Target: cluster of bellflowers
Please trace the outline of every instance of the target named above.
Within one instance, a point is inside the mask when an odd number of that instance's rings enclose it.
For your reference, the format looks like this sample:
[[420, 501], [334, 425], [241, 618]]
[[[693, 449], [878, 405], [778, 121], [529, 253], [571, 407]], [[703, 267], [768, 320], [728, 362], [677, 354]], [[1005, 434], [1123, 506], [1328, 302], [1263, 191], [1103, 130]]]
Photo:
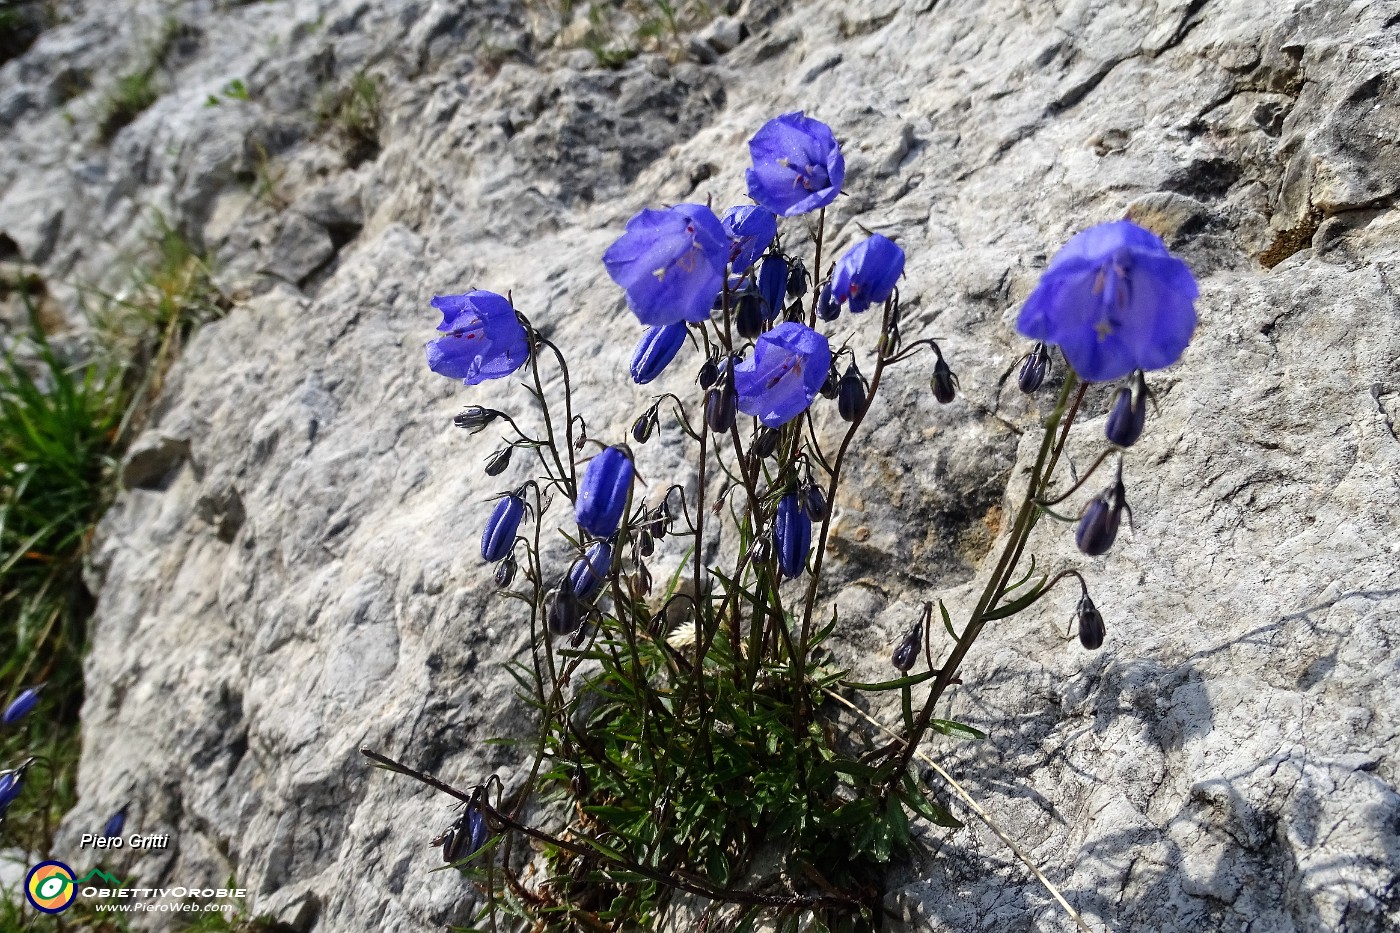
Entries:
[[[955, 400], [959, 383], [936, 340], [902, 340], [899, 290], [907, 257], [895, 238], [869, 231], [823, 267], [825, 213], [843, 191], [846, 162], [829, 126], [798, 111], [769, 120], [749, 141], [748, 202], [716, 212], [710, 204], [684, 203], [640, 210], [600, 258], [640, 328], [628, 374], [645, 387], [689, 355], [696, 386], [689, 396], [656, 395], [613, 443], [590, 439], [586, 420], [573, 408], [566, 357], [506, 295], [478, 289], [431, 299], [443, 319], [425, 352], [431, 371], [473, 386], [521, 373], [542, 415], [542, 428], [526, 431], [511, 414], [476, 403], [453, 420], [472, 434], [496, 425], [509, 432], [484, 464], [487, 476], [501, 476], [522, 450], [536, 474], [500, 492], [483, 524], [479, 552], [503, 590], [527, 583], [520, 597], [530, 606], [541, 707], [557, 701], [578, 661], [554, 653], [551, 638], [575, 648], [610, 625], [625, 627], [642, 606], [651, 624], [630, 629], [627, 637], [666, 637], [667, 605], [684, 600], [692, 614], [683, 644], [699, 659], [727, 625], [738, 657], [754, 649], [790, 659], [794, 671], [806, 671], [816, 595], [843, 460], [888, 368], [930, 351], [929, 390], [939, 404]], [[1018, 594], [1009, 580], [1035, 520], [1079, 487], [1051, 498], [1051, 477], [1068, 433], [1054, 428], [1074, 418], [1088, 384], [1121, 382], [1105, 423], [1109, 448], [1084, 478], [1116, 452], [1115, 479], [1074, 518], [1074, 540], [1084, 555], [1101, 556], [1111, 549], [1128, 506], [1121, 454], [1142, 437], [1150, 395], [1145, 374], [1177, 362], [1195, 330], [1197, 286], [1189, 270], [1155, 235], [1127, 220], [1080, 231], [1056, 254], [1018, 316], [1018, 331], [1036, 343], [1019, 364], [1018, 388], [1033, 394], [1048, 382], [1057, 352], [1069, 369], [1012, 543], [983, 600], [960, 635], [944, 620], [957, 645], [936, 670], [930, 648], [931, 609], [895, 648], [892, 662], [902, 674], [927, 657], [932, 686], [919, 719], [906, 712], [905, 762], [930, 722], [932, 709], [983, 624], [1026, 607], [1064, 576], [1077, 576], [1083, 593], [1077, 612], [1080, 641], [1091, 650], [1103, 645], [1105, 625], [1078, 570], [1041, 580]], [[500, 829], [519, 827], [481, 787], [461, 792], [368, 750], [374, 760], [456, 795], [466, 808], [434, 841], [454, 864], [479, 852]], [[699, 445], [698, 480], [688, 501], [685, 484], [641, 483], [633, 452], [671, 422]], [[695, 568], [688, 594], [670, 586], [666, 606], [653, 606], [652, 558], [666, 536], [687, 537]], [[719, 514], [728, 506], [743, 544], [733, 569], [702, 568], [707, 511]], [[560, 496], [573, 506], [566, 559], [547, 559], [539, 541], [544, 515]], [[872, 362], [830, 335], [837, 322], [859, 326], [862, 314], [878, 323]], [[833, 421], [813, 417], [823, 403], [846, 425], [840, 447], [824, 450], [820, 438]], [[772, 601], [752, 614], [753, 636], [740, 645], [739, 613], [754, 598]], [[541, 366], [558, 367], [563, 403], [548, 401]], [[810, 268], [792, 247], [810, 230], [816, 252]], [[570, 747], [568, 715], [558, 715], [564, 747]]]

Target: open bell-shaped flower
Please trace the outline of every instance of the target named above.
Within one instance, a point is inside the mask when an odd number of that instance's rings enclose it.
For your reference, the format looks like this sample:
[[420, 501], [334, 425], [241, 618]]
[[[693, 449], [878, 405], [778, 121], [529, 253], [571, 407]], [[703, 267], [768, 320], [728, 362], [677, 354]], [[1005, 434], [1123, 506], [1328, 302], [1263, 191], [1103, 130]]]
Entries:
[[831, 356], [829, 342], [825, 336], [800, 323], [785, 321], [757, 339], [753, 354], [734, 367], [733, 378], [739, 410], [758, 418], [765, 427], [775, 428], [785, 424], [808, 408], [820, 390], [830, 366]]
[[730, 242], [719, 220], [706, 205], [682, 204], [662, 210], [645, 209], [628, 221], [625, 233], [607, 249], [602, 259], [610, 277], [624, 289], [630, 309], [644, 325], [660, 325], [707, 321], [724, 281], [724, 270], [730, 254]]
[[799, 111], [782, 115], [769, 121], [750, 140], [749, 147], [753, 165], [746, 173], [748, 194], [759, 204], [782, 216], [794, 216], [816, 210], [831, 203], [841, 191], [846, 164], [831, 128]]
[[777, 219], [773, 212], [765, 207], [757, 205], [742, 205], [729, 208], [722, 217], [721, 226], [731, 242], [730, 259], [730, 270], [737, 275], [746, 272], [771, 243], [777, 232]]
[[872, 304], [880, 304], [889, 299], [899, 278], [903, 273], [905, 262], [904, 250], [882, 234], [874, 234], [850, 248], [837, 260], [832, 279], [832, 291], [834, 300], [848, 304], [853, 313], [865, 312]]
[[626, 505], [634, 474], [634, 465], [623, 448], [613, 446], [605, 449], [591, 460], [579, 484], [576, 508], [576, 520], [582, 529], [598, 537], [608, 537], [616, 532]]
[[1170, 366], [1179, 359], [1193, 335], [1198, 319], [1193, 305], [1199, 291], [1187, 264], [1170, 254], [1160, 237], [1133, 223], [1125, 220], [1094, 226], [1073, 236], [1051, 261], [1018, 316], [1017, 328], [1026, 337], [1057, 345], [1080, 378], [1092, 382], [1113, 381], [1137, 369], [1152, 370]]
[[443, 313], [443, 320], [437, 329], [444, 334], [425, 345], [429, 369], [441, 375], [461, 379], [467, 385], [476, 385], [483, 381], [508, 376], [520, 368], [529, 357], [529, 343], [524, 328], [507, 299], [490, 291], [476, 290], [464, 294], [434, 297], [430, 304]]

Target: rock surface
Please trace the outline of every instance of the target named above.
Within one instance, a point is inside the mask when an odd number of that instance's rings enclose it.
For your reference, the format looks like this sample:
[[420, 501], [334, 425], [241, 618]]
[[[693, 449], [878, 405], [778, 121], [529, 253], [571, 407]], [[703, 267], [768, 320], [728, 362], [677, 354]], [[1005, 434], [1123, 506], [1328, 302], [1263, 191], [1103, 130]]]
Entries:
[[[0, 258], [37, 264], [56, 296], [120, 284], [155, 211], [213, 255], [234, 310], [200, 331], [175, 369], [126, 492], [101, 527], [91, 577], [101, 596], [87, 675], [79, 806], [64, 823], [64, 847], [129, 799], [134, 830], [172, 833], [172, 849], [125, 855], [117, 867], [144, 883], [243, 884], [253, 909], [301, 929], [423, 931], [469, 919], [469, 892], [425, 844], [449, 819], [444, 798], [367, 768], [355, 749], [365, 741], [465, 783], [510, 764], [485, 738], [519, 733], [521, 714], [501, 665], [527, 643], [475, 554], [485, 498], [526, 474], [519, 463], [495, 482], [478, 468], [497, 440], [453, 431], [449, 417], [470, 400], [521, 411], [525, 393], [503, 386], [465, 390], [426, 371], [420, 348], [437, 322], [428, 297], [473, 286], [507, 291], [572, 358], [591, 435], [618, 440], [649, 396], [624, 378], [637, 328], [597, 260], [636, 209], [669, 201], [738, 202], [748, 136], [770, 115], [802, 108], [831, 124], [846, 144], [849, 192], [829, 214], [828, 248], [842, 249], [866, 228], [897, 236], [908, 251], [906, 336], [938, 335], [964, 387], [953, 406], [937, 407], [914, 368], [890, 380], [840, 511], [834, 573], [848, 625], [838, 649], [847, 663], [875, 672], [925, 598], [967, 612], [1021, 467], [1033, 459], [1043, 405], [999, 381], [1025, 347], [1011, 324], [1049, 255], [1080, 227], [1128, 213], [1161, 232], [1201, 279], [1201, 327], [1182, 364], [1152, 379], [1159, 409], [1124, 466], [1137, 525], [1106, 558], [1077, 561], [1069, 534], [1046, 524], [1033, 543], [1044, 567], [1083, 567], [1110, 634], [1095, 655], [1062, 637], [1076, 595], [1068, 589], [983, 635], [949, 711], [992, 735], [988, 742], [930, 747], [1099, 930], [1380, 931], [1400, 927], [1400, 573], [1400, 209], [1400, 5], [1142, 0], [742, 3], [723, 22], [607, 71], [543, 5], [433, 0], [271, 0], [265, 3], [73, 2], [29, 50], [0, 72]], [[1063, 913], [996, 837], [971, 818], [965, 831], [927, 835], [934, 858], [895, 871], [889, 905], [918, 930], [1071, 930]], [[116, 78], [151, 61], [167, 15], [181, 28], [156, 58], [160, 98], [104, 146], [95, 131]], [[354, 146], [316, 114], [363, 73], [376, 81], [380, 119], [373, 147]], [[1109, 394], [1095, 390], [1070, 450], [1081, 467], [1095, 456]], [[684, 450], [672, 441], [642, 451], [643, 475], [678, 475]], [[688, 392], [692, 359], [657, 385]], [[234, 78], [246, 82], [248, 100], [220, 97]]]

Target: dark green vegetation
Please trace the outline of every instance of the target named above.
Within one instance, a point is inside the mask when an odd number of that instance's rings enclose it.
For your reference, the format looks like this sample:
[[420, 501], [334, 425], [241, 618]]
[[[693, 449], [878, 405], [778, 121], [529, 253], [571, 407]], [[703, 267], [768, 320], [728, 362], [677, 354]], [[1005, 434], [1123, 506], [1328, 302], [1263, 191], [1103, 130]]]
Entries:
[[[39, 313], [44, 286], [37, 277], [20, 278], [6, 286], [28, 312], [28, 326], [0, 357], [0, 660], [0, 703], [7, 703], [27, 685], [46, 683], [38, 707], [16, 725], [0, 731], [0, 767], [11, 767], [34, 755], [23, 792], [0, 825], [0, 847], [16, 847], [36, 857], [49, 855], [54, 824], [74, 804], [82, 685], [82, 661], [93, 602], [81, 575], [95, 526], [117, 491], [116, 465], [127, 443], [139, 431], [183, 342], [195, 326], [221, 312], [221, 301], [210, 282], [207, 266], [178, 233], [160, 224], [154, 242], [155, 261], [135, 275], [131, 292], [123, 299], [98, 294], [90, 334], [81, 340], [51, 338]], [[7, 929], [4, 919], [15, 905], [0, 906], [0, 930]]]

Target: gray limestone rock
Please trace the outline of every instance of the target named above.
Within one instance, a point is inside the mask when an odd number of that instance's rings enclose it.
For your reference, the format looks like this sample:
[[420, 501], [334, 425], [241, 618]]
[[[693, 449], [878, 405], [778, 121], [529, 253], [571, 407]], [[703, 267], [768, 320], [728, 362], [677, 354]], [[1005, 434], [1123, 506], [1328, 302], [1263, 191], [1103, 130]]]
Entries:
[[[570, 356], [590, 436], [616, 442], [656, 391], [693, 392], [693, 352], [643, 391], [625, 378], [638, 329], [598, 258], [639, 208], [683, 201], [741, 203], [747, 140], [767, 117], [801, 108], [832, 125], [846, 148], [849, 192], [828, 211], [827, 258], [876, 229], [907, 249], [905, 339], [936, 335], [963, 385], [951, 406], [935, 405], [924, 368], [891, 373], [837, 509], [830, 594], [847, 620], [832, 647], [842, 663], [878, 677], [924, 599], [942, 598], [958, 620], [977, 599], [1050, 403], [1003, 378], [1026, 348], [1014, 316], [1053, 252], [1079, 228], [1129, 214], [1160, 231], [1199, 277], [1201, 327], [1181, 364], [1151, 377], [1158, 405], [1124, 467], [1136, 525], [1105, 558], [1080, 559], [1068, 529], [1044, 521], [1031, 544], [1044, 568], [1082, 567], [1109, 630], [1103, 650], [1089, 654], [1064, 633], [1077, 595], [1066, 589], [983, 634], [943, 714], [988, 732], [986, 742], [929, 741], [927, 749], [1033, 858], [1094, 929], [1380, 932], [1400, 928], [1400, 693], [1400, 439], [1400, 124], [1395, 3], [1139, 2], [744, 3], [748, 39], [725, 49], [695, 33], [608, 71], [533, 11], [502, 2], [299, 0], [180, 7], [199, 35], [163, 65], [163, 98], [99, 152], [91, 123], [117, 65], [137, 56], [167, 7], [144, 2], [81, 4], [0, 72], [0, 101], [24, 101], [0, 152], [0, 231], [53, 282], [104, 282], [141, 246], [151, 208], [213, 250], [234, 309], [193, 336], [129, 465], [133, 479], [98, 531], [90, 577], [100, 596], [89, 655], [78, 805], [63, 823], [59, 852], [129, 799], [132, 831], [172, 833], [171, 850], [126, 853], [110, 865], [143, 883], [239, 880], [252, 908], [301, 930], [425, 931], [469, 922], [474, 896], [426, 844], [452, 817], [441, 795], [366, 767], [356, 749], [367, 742], [466, 785], [517, 765], [490, 737], [523, 735], [523, 712], [503, 668], [528, 642], [475, 551], [488, 497], [528, 475], [519, 462], [494, 480], [479, 469], [499, 438], [453, 430], [450, 417], [468, 402], [523, 412], [528, 396], [510, 381], [469, 390], [426, 371], [421, 348], [439, 320], [428, 299], [474, 287], [507, 291]], [[968, 827], [924, 832], [929, 858], [891, 869], [889, 905], [915, 930], [1073, 930], [1062, 910], [999, 840], [935, 779], [932, 787]], [[317, 101], [367, 67], [381, 77], [379, 152], [355, 168], [317, 119]], [[1069, 455], [1082, 469], [1098, 454], [1110, 390], [1091, 391]], [[682, 445], [664, 435], [639, 453], [647, 477], [684, 477]], [[165, 437], [181, 438], [189, 453], [131, 466]], [[62, 72], [93, 76], [61, 106], [50, 91]], [[246, 79], [251, 100], [204, 106], [232, 78]], [[835, 334], [868, 345], [872, 322], [845, 316]], [[835, 412], [819, 410], [818, 430], [836, 432]]]

